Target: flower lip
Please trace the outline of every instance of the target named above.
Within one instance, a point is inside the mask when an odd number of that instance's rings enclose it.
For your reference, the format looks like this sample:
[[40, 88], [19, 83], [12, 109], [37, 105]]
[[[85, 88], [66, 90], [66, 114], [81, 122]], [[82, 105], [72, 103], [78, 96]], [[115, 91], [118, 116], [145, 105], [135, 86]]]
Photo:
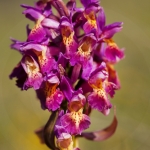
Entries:
[[83, 110], [81, 108], [78, 112], [74, 112], [66, 113], [66, 114], [62, 116], [60, 121], [62, 126], [66, 129], [67, 132], [73, 135], [80, 134], [81, 134], [81, 132], [89, 127], [90, 123], [90, 119], [87, 115], [83, 114], [82, 113]]
[[112, 106], [104, 90], [105, 89], [96, 89], [91, 93], [89, 94], [88, 98], [87, 98], [90, 105], [93, 109], [96, 109], [104, 114], [104, 115], [108, 115], [109, 111], [109, 110]]

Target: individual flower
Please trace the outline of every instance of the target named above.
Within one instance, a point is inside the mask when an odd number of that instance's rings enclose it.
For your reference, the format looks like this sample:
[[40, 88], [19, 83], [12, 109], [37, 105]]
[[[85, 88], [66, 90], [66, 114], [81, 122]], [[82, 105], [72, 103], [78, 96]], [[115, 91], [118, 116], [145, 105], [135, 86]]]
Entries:
[[117, 63], [119, 61], [124, 58], [124, 49], [120, 49], [117, 45], [112, 38], [117, 32], [121, 31], [123, 22], [117, 22], [107, 25], [105, 25], [105, 14], [103, 8], [101, 8], [98, 14], [97, 21], [98, 27], [99, 27], [97, 31], [99, 35], [97, 36], [99, 36], [99, 40], [102, 45], [101, 46], [101, 56], [103, 60], [109, 62], [113, 63]]
[[41, 107], [44, 109], [48, 109], [50, 112], [50, 110], [54, 111], [58, 109], [59, 107], [60, 109], [60, 106], [64, 98], [64, 96], [62, 92], [58, 87], [60, 82], [58, 76], [54, 74], [50, 74], [46, 79], [45, 78], [42, 86], [39, 90], [35, 91], [37, 92], [37, 95], [41, 102]]
[[110, 40], [104, 40], [107, 44], [107, 46], [106, 47], [102, 47], [101, 52], [101, 53], [103, 60], [107, 61], [105, 62], [116, 63], [120, 61], [120, 60], [124, 58], [124, 49], [119, 49], [115, 42], [113, 40], [109, 39]]
[[107, 80], [108, 76], [108, 72], [106, 70], [106, 64], [104, 63], [102, 63], [96, 70], [91, 73], [89, 80], [89, 85], [93, 88], [93, 92], [90, 93], [87, 99], [91, 107], [98, 110], [104, 114], [104, 115], [108, 115], [111, 107], [112, 107], [112, 105], [109, 100], [107, 94], [110, 94], [112, 97], [114, 93], [115, 85], [113, 84], [108, 82]]
[[75, 135], [77, 134], [81, 134], [81, 132], [89, 127], [90, 123], [90, 119], [87, 115], [83, 114], [83, 109], [85, 102], [85, 97], [81, 94], [79, 93], [78, 95], [74, 95], [68, 105], [68, 112], [66, 114], [62, 116], [60, 120], [61, 124], [65, 129], [67, 132], [68, 133]]
[[96, 41], [96, 40], [95, 36], [91, 33], [92, 34], [87, 35], [84, 37], [83, 38], [79, 44], [77, 50], [74, 54], [74, 57], [70, 59], [70, 61], [71, 65], [75, 65], [76, 63], [80, 63], [82, 66], [82, 64], [86, 64], [89, 60], [91, 58], [91, 54], [95, 43]]
[[[86, 34], [90, 33], [90, 32], [94, 31], [95, 33], [95, 35], [98, 29], [97, 22], [97, 16], [96, 16], [100, 9], [101, 9], [98, 3], [98, 1], [94, 1], [96, 2], [92, 1], [94, 2], [89, 3], [86, 7], [83, 14], [86, 20], [86, 21], [83, 26], [83, 29]], [[84, 2], [84, 4], [87, 3], [89, 2]]]
[[25, 89], [25, 90], [32, 87], [36, 90], [39, 89], [43, 81], [43, 77], [40, 71], [40, 70], [39, 66], [37, 62], [32, 56], [28, 55], [24, 55], [24, 57], [22, 59], [21, 64], [25, 71], [27, 75], [27, 78], [24, 84], [23, 89]]
[[48, 74], [51, 70], [56, 68], [56, 62], [54, 58], [53, 57], [53, 53], [55, 56], [55, 52], [57, 55], [58, 51], [58, 48], [53, 46], [47, 46], [43, 44], [32, 43], [30, 42], [28, 43], [23, 43], [25, 44], [20, 46], [20, 51], [24, 52], [27, 51], [34, 51], [34, 52], [36, 55], [38, 59], [39, 65], [40, 63], [41, 72], [44, 74]]
[[75, 55], [71, 58], [70, 59], [70, 64], [73, 66], [77, 64], [80, 64], [82, 68], [82, 75], [81, 75], [83, 79], [87, 80], [89, 78], [90, 72], [94, 69], [94, 65], [92, 55], [94, 48], [94, 44], [96, 43], [96, 39], [93, 33], [92, 33], [90, 34], [89, 34], [84, 37], [83, 38], [80, 42], [77, 50], [74, 54]]
[[67, 55], [70, 59], [76, 51], [77, 49], [78, 43], [77, 45], [77, 40], [75, 36], [75, 34], [72, 23], [71, 23], [67, 17], [62, 17], [60, 21], [60, 29], [63, 41], [64, 46], [65, 44], [66, 52], [65, 50], [66, 57]]
[[29, 34], [28, 39], [26, 40], [30, 41], [32, 41], [41, 42], [45, 37], [46, 39], [47, 34], [45, 28], [43, 27], [54, 28], [58, 28], [59, 24], [60, 23], [56, 20], [50, 18], [46, 18], [52, 14], [51, 6], [50, 8], [49, 3], [47, 3], [47, 8], [46, 6], [44, 11], [43, 11], [37, 8], [25, 5], [20, 5], [25, 8], [27, 9], [25, 10], [24, 10], [23, 14], [25, 14], [28, 19], [29, 17], [29, 19], [34, 21], [35, 22], [35, 26], [34, 27]]

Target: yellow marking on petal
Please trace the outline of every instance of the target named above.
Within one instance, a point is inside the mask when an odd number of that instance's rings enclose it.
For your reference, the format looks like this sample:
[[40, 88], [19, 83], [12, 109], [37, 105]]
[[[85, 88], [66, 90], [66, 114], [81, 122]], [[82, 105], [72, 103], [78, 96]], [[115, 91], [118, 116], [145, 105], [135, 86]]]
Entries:
[[44, 94], [45, 92], [46, 97], [51, 97], [55, 92], [58, 85], [59, 84], [51, 84], [48, 82], [46, 82], [45, 85], [44, 90]]
[[41, 21], [46, 17], [42, 16], [35, 22], [35, 25], [31, 31], [30, 33], [31, 35], [36, 33], [38, 29], [42, 28], [41, 23]]
[[107, 99], [107, 96], [105, 91], [104, 88], [100, 88], [102, 89], [93, 89], [94, 92], [97, 93], [98, 96], [105, 100]]
[[104, 42], [106, 42], [108, 46], [109, 45], [110, 47], [117, 48], [118, 48], [117, 44], [111, 39], [104, 39]]
[[114, 65], [110, 64], [107, 63], [108, 73], [109, 71], [109, 76], [112, 78], [116, 78], [116, 72], [114, 68]]
[[68, 27], [62, 27], [61, 32], [63, 39], [63, 43], [67, 46], [71, 45], [73, 43], [74, 39], [73, 36], [74, 38], [74, 31], [73, 31]]
[[[94, 77], [94, 79], [90, 79], [88, 82], [90, 86], [94, 89], [102, 89], [103, 87], [103, 83], [101, 79], [97, 79], [97, 81]], [[92, 83], [91, 84], [91, 82], [92, 82]]]
[[65, 72], [65, 70], [61, 64], [59, 64], [58, 67], [60, 75], [61, 76], [63, 76]]
[[41, 29], [41, 21], [37, 21], [37, 22], [31, 31], [30, 34], [35, 34], [40, 27]]
[[82, 111], [83, 113], [83, 108], [82, 108], [77, 112], [71, 112], [71, 118], [72, 120], [75, 124], [78, 129], [79, 125], [83, 118], [83, 114]]
[[48, 58], [46, 56], [46, 48], [41, 51], [38, 51], [34, 50], [34, 51], [36, 54], [38, 58], [38, 60], [41, 66], [45, 65], [46, 62]]
[[26, 56], [25, 59], [25, 63], [27, 70], [27, 72], [28, 76], [32, 76], [32, 75], [37, 73], [38, 71], [39, 73], [39, 67], [36, 66], [34, 62], [30, 57]]
[[81, 56], [85, 57], [89, 57], [92, 49], [92, 39], [89, 37], [87, 37], [85, 41], [79, 46], [78, 51], [77, 53]]
[[92, 27], [97, 29], [97, 24], [95, 15], [94, 11], [92, 11], [88, 14], [84, 13], [84, 17], [86, 18], [88, 22], [91, 26]]

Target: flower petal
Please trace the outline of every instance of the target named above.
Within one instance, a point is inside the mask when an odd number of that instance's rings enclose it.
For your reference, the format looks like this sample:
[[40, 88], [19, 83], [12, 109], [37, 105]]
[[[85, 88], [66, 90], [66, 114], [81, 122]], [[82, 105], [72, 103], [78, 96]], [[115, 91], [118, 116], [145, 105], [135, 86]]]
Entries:
[[35, 21], [39, 20], [43, 20], [45, 18], [42, 14], [41, 11], [33, 7], [23, 4], [21, 6], [27, 9], [23, 11], [23, 14], [25, 14], [27, 18], [28, 18]]
[[93, 109], [96, 109], [101, 112], [105, 115], [108, 115], [106, 110], [109, 110], [112, 106], [104, 90], [100, 89], [96, 90], [93, 91], [95, 92], [90, 93], [87, 99], [90, 105]]
[[97, 0], [80, 0], [83, 6], [86, 7], [90, 4], [93, 3], [97, 4], [99, 1]]
[[33, 29], [31, 31], [29, 35], [27, 40], [29, 41], [33, 41], [40, 42], [46, 37], [46, 31], [41, 24], [41, 22], [37, 22]]
[[45, 18], [41, 23], [44, 27], [53, 28], [54, 29], [58, 29], [59, 25], [59, 22], [53, 19], [49, 18]]
[[108, 73], [106, 69], [106, 63], [104, 62], [102, 62], [99, 67], [98, 67], [90, 74], [89, 83], [91, 86], [94, 85], [94, 87], [100, 88], [99, 85], [100, 87], [99, 83], [100, 84], [99, 82], [103, 81], [108, 78]]
[[87, 115], [80, 113], [80, 111], [78, 112], [74, 112], [68, 113], [63, 116], [62, 115], [61, 122], [62, 126], [66, 129], [66, 131], [72, 135], [72, 134], [76, 135], [77, 134], [81, 134], [81, 132], [89, 127], [90, 123], [90, 119]]
[[53, 94], [49, 97], [46, 98], [46, 106], [48, 109], [49, 110], [55, 111], [56, 110], [59, 108], [60, 108], [60, 104], [61, 104], [64, 98], [63, 93], [59, 90], [57, 90], [53, 93], [55, 94]]
[[124, 58], [124, 49], [119, 49], [118, 47], [114, 46], [107, 46], [105, 50], [103, 55], [104, 59], [108, 61], [109, 62], [113, 63], [117, 63], [119, 61]]
[[100, 32], [102, 32], [105, 26], [105, 21], [106, 23], [105, 19], [105, 15], [104, 10], [105, 9], [101, 8], [98, 14], [97, 22], [99, 27]]
[[25, 42], [27, 43], [23, 43], [25, 44], [20, 46], [20, 50], [23, 51], [32, 50], [30, 49], [34, 50], [39, 51], [45, 50], [46, 52], [47, 46], [35, 43], [31, 42], [33, 43], [29, 42]]
[[65, 76], [62, 76], [61, 83], [60, 84], [60, 88], [63, 92], [68, 101], [70, 101], [72, 97], [73, 91], [73, 90], [70, 83], [69, 82]]
[[41, 73], [40, 72], [38, 64], [34, 59], [34, 58], [28, 55], [25, 55], [22, 59], [21, 63], [23, 68], [24, 68], [25, 72], [27, 73], [28, 77], [25, 83], [23, 88], [26, 90], [31, 87], [32, 87], [36, 90], [39, 89], [43, 81], [43, 77]]
[[107, 66], [109, 74], [108, 81], [114, 83], [116, 85], [117, 89], [120, 89], [121, 85], [120, 84], [119, 78], [117, 72], [114, 68], [113, 65], [108, 64]]
[[115, 22], [115, 23], [108, 25], [104, 27], [103, 32], [102, 38], [108, 39], [112, 38], [114, 34], [121, 31], [122, 29], [122, 27], [123, 23], [121, 22]]

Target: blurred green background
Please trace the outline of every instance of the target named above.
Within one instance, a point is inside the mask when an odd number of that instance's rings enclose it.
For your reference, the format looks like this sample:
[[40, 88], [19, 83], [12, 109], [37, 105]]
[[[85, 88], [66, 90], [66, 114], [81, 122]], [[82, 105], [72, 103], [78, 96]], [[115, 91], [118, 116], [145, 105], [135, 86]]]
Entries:
[[[124, 29], [114, 37], [116, 42], [120, 47], [125, 47], [126, 58], [116, 65], [122, 86], [121, 90], [117, 91], [115, 97], [111, 101], [117, 108], [118, 127], [116, 133], [108, 140], [101, 142], [93, 142], [82, 139], [79, 142], [81, 150], [89, 150], [93, 149], [100, 150], [150, 150], [150, 57], [150, 0], [127, 0], [123, 1], [117, 0], [101, 0], [101, 4], [104, 8], [107, 19], [107, 24], [117, 21], [124, 21]], [[23, 4], [33, 5], [35, 1], [29, 0], [19, 0], [7, 1], [1, 0], [0, 3], [0, 150], [49, 150], [46, 146], [41, 144], [34, 132], [35, 130], [44, 125], [49, 117], [49, 111], [44, 111], [40, 108], [40, 104], [36, 99], [34, 91], [30, 90], [21, 92], [15, 85], [15, 80], [9, 80], [8, 76], [14, 67], [19, 61], [21, 57], [17, 52], [12, 50], [9, 48], [10, 42], [9, 37], [13, 37], [22, 41], [26, 39], [26, 32], [25, 28], [27, 23], [31, 24], [31, 22], [22, 15], [23, 8], [18, 5]], [[111, 110], [111, 114], [106, 117], [96, 111], [93, 112], [91, 117], [92, 123], [90, 130], [96, 130], [101, 129], [109, 125], [113, 118], [113, 110]]]

